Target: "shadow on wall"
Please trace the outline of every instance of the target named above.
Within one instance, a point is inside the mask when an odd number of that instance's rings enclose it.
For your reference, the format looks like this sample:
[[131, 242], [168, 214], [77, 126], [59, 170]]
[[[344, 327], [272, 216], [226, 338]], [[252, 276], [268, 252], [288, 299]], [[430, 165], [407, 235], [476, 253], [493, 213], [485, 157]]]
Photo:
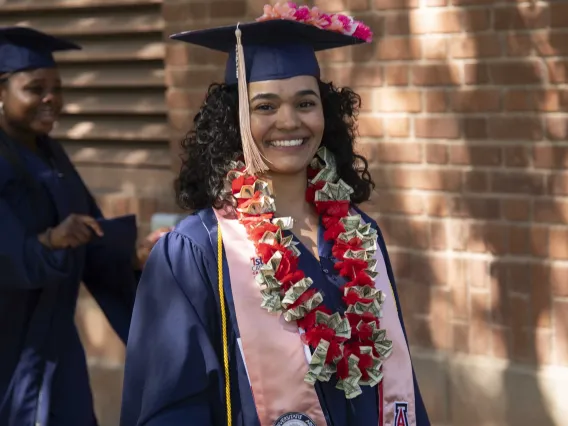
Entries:
[[[567, 224], [555, 197], [567, 195], [566, 175], [559, 171], [568, 164], [567, 150], [553, 145], [567, 137], [567, 119], [549, 114], [565, 108], [566, 96], [556, 85], [568, 81], [567, 62], [553, 57], [568, 54], [568, 37], [559, 27], [568, 24], [568, 7], [557, 4], [557, 13], [551, 12], [552, 4], [503, 4], [476, 6], [474, 1], [454, 0], [455, 9], [425, 8], [360, 16], [375, 30], [376, 42], [353, 50], [351, 58], [355, 63], [348, 76], [340, 75], [341, 67], [327, 73], [327, 77], [352, 85], [374, 109], [386, 115], [384, 126], [376, 136], [385, 138], [378, 145], [362, 144], [366, 155], [379, 159], [373, 170], [378, 195], [366, 208], [375, 212], [389, 244], [410, 340], [414, 346], [501, 359], [491, 366], [501, 365], [498, 380], [468, 384], [480, 387], [474, 394], [459, 390], [474, 378], [449, 366], [450, 371], [446, 419], [457, 425], [480, 425], [498, 417], [500, 424], [555, 424], [533, 368], [562, 362], [552, 359], [554, 336], [568, 335], [567, 325], [559, 321], [554, 335], [551, 259], [568, 258], [567, 248], [559, 248], [557, 241], [565, 230], [557, 231], [550, 226]], [[377, 65], [369, 62], [377, 59], [384, 62], [381, 82], [377, 82]], [[513, 364], [529, 367], [530, 373], [521, 373]], [[338, 52], [332, 60], [346, 60]], [[416, 7], [412, 0], [407, 0], [407, 8]], [[413, 127], [408, 123], [407, 112], [411, 113]], [[382, 84], [379, 91], [370, 90]]]

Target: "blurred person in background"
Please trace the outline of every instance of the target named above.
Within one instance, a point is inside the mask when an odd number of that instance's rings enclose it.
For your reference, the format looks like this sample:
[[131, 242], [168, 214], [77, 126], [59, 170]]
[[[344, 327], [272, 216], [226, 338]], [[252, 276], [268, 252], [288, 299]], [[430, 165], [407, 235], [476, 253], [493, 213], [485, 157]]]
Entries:
[[0, 426], [96, 426], [85, 355], [74, 321], [75, 310], [80, 283], [84, 283], [101, 307], [118, 336], [126, 343], [137, 282], [150, 249], [164, 230], [148, 235], [142, 247], [136, 245], [137, 234], [136, 221], [132, 215], [106, 221], [93, 198], [61, 146], [49, 137], [63, 107], [61, 79], [51, 52], [81, 48], [70, 42], [56, 38], [30, 28], [16, 27], [2, 27], [0, 34]]

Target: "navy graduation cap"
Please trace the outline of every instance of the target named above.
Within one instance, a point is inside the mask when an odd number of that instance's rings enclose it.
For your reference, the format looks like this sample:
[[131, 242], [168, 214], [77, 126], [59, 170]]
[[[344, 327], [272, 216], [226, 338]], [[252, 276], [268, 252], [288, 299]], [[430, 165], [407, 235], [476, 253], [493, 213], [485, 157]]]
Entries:
[[18, 26], [13, 26], [9, 27], [0, 27], [0, 73], [10, 73], [32, 69], [45, 68], [51, 68], [55, 66], [55, 62], [53, 56], [53, 52], [57, 51], [72, 50], [78, 50], [82, 48], [79, 45], [63, 39], [52, 36], [31, 28]]
[[253, 174], [268, 170], [250, 132], [250, 116], [247, 84], [253, 82], [284, 79], [305, 75], [320, 78], [320, 70], [316, 55], [318, 51], [348, 46], [372, 41], [372, 33], [370, 28], [348, 16], [340, 14], [324, 14], [317, 7], [298, 6], [294, 3], [281, 1], [272, 6], [268, 5], [264, 6], [264, 14], [254, 22], [243, 23], [215, 28], [188, 31], [172, 35], [171, 38], [229, 54], [225, 74], [225, 84], [238, 84], [240, 129], [247, 172]]

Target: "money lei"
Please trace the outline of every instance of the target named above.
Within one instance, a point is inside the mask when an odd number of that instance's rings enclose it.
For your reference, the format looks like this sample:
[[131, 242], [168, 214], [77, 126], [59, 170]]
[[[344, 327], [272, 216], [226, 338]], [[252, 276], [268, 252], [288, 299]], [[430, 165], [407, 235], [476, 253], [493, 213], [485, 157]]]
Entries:
[[[314, 351], [305, 378], [306, 382], [314, 384], [318, 381], [329, 381], [333, 374], [339, 375], [336, 388], [344, 390], [347, 400], [362, 394], [361, 385], [374, 386], [382, 380], [381, 364], [392, 352], [392, 342], [386, 338], [386, 331], [379, 328], [385, 295], [374, 287], [374, 280], [377, 275], [374, 255], [377, 249], [377, 232], [368, 224], [363, 224], [360, 215], [349, 215], [349, 204], [353, 189], [338, 176], [333, 155], [322, 146], [309, 166], [313, 176], [307, 185], [313, 189], [313, 203], [329, 226], [338, 226], [340, 231], [334, 243], [350, 247], [337, 259], [336, 268], [349, 282], [343, 288], [344, 300], [349, 300], [344, 316], [326, 313], [323, 304], [324, 298], [320, 292], [311, 288], [314, 281], [300, 273], [294, 283], [290, 281], [293, 272], [290, 259], [301, 255], [292, 236], [285, 237], [284, 231], [293, 229], [293, 218], [278, 218], [274, 216], [276, 208], [268, 183], [259, 178], [247, 176], [244, 172], [244, 163], [234, 162], [227, 176], [227, 188], [237, 201], [237, 215], [252, 239], [259, 254], [259, 246], [275, 248], [270, 258], [264, 260], [259, 272], [255, 278], [262, 296], [261, 307], [271, 313], [281, 313], [287, 322], [296, 321], [299, 327], [305, 330], [304, 339], [322, 329], [334, 336], [327, 340], [322, 337], [313, 345]], [[286, 283], [282, 281], [282, 268], [289, 268]], [[337, 350], [329, 353], [333, 345]]]

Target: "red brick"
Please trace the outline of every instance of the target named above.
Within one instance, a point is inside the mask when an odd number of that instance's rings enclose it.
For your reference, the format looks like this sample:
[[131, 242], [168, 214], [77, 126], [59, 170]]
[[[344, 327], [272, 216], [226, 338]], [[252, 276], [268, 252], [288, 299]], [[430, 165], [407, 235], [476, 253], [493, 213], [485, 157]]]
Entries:
[[568, 260], [568, 229], [558, 229], [554, 228], [550, 230], [549, 237], [549, 253], [551, 258], [553, 259]]
[[463, 11], [461, 19], [462, 19], [462, 27], [464, 31], [472, 32], [488, 30], [491, 26], [491, 11], [488, 9], [472, 9]]
[[389, 14], [385, 16], [385, 33], [388, 35], [396, 35], [394, 36], [402, 35], [406, 35], [410, 34], [410, 24], [409, 17], [407, 13], [396, 13], [394, 14]]
[[513, 221], [528, 221], [530, 217], [531, 213], [531, 201], [524, 199], [514, 199], [506, 198], [501, 201], [501, 206], [502, 218], [506, 220]]
[[376, 106], [377, 104], [376, 110], [379, 112], [418, 112], [422, 110], [421, 99], [421, 94], [419, 91], [411, 90], [399, 90], [383, 89], [377, 93]]
[[459, 120], [453, 117], [431, 117], [427, 118], [417, 117], [415, 120], [415, 136], [421, 138], [431, 138], [454, 139], [459, 138], [460, 134], [460, 124]]
[[370, 166], [377, 164], [376, 147], [376, 142], [372, 141], [373, 142], [364, 142], [359, 140], [355, 145], [355, 152], [359, 155], [363, 156], [368, 161]]
[[429, 35], [423, 37], [421, 41], [422, 57], [425, 59], [446, 59], [448, 52], [448, 44], [446, 38]]
[[557, 140], [564, 141], [568, 138], [568, 117], [546, 117], [546, 135], [549, 139], [553, 140]]
[[420, 86], [456, 85], [460, 83], [460, 71], [458, 66], [446, 65], [415, 65], [412, 70], [412, 80], [415, 85]]
[[547, 61], [547, 65], [548, 73], [549, 78], [552, 83], [563, 83], [568, 82], [568, 60], [562, 59], [552, 59]]
[[537, 168], [547, 168], [568, 169], [568, 147], [558, 147], [547, 144], [545, 145], [537, 145], [533, 147], [534, 166]]
[[550, 268], [543, 264], [533, 264], [531, 268], [530, 281], [530, 292], [532, 323], [536, 328], [550, 328], [552, 324], [552, 305], [551, 290], [552, 286], [550, 278]]
[[528, 173], [522, 172], [511, 172], [501, 171], [499, 172], [492, 172], [491, 175], [492, 190], [497, 193], [524, 194], [530, 194], [531, 196], [543, 194], [545, 191], [544, 181], [541, 176], [536, 175], [534, 176]]
[[506, 50], [507, 56], [514, 57], [519, 57], [528, 56], [532, 54], [535, 49], [535, 46], [531, 35], [522, 33], [514, 33], [506, 35]]
[[430, 237], [431, 249], [436, 250], [445, 250], [447, 247], [447, 231], [446, 226], [444, 222], [431, 222], [430, 227]]
[[549, 234], [549, 228], [545, 226], [539, 226], [533, 225], [531, 228], [531, 254], [535, 257], [546, 258], [549, 254], [548, 248]]
[[504, 151], [505, 165], [509, 167], [528, 167], [530, 162], [530, 158], [529, 149], [524, 146], [513, 146], [509, 147], [506, 147]]
[[478, 253], [488, 253], [496, 255], [502, 255], [506, 253], [506, 226], [498, 223], [490, 223], [474, 224], [470, 225], [470, 237], [467, 243], [467, 250]]
[[403, 86], [408, 85], [409, 79], [409, 67], [406, 65], [385, 65], [384, 70], [384, 76], [386, 84], [390, 86]]
[[563, 297], [568, 298], [568, 266], [558, 265], [552, 265], [550, 268], [550, 279], [552, 294], [555, 297]]
[[355, 66], [347, 65], [349, 66], [342, 65], [344, 66], [334, 66], [322, 67], [322, 79], [325, 81], [330, 81], [339, 86], [349, 86], [368, 87], [373, 88], [382, 85], [382, 77], [381, 68], [374, 66], [365, 66], [361, 65]]
[[548, 6], [530, 5], [516, 5], [504, 7], [498, 7], [494, 8], [494, 28], [498, 30], [527, 29], [535, 29], [544, 28], [549, 25], [549, 21]]
[[451, 0], [451, 4], [454, 5], [460, 6], [473, 5], [487, 5], [501, 2], [501, 0]]
[[471, 292], [471, 300], [472, 318], [469, 332], [470, 352], [475, 355], [487, 356], [491, 355], [491, 346], [489, 343], [491, 340], [491, 329], [489, 326], [489, 313], [491, 308], [490, 297], [489, 293], [475, 293]]
[[558, 111], [563, 112], [568, 109], [568, 90], [560, 90], [552, 89], [550, 90], [541, 90], [534, 93], [534, 97], [536, 98], [536, 102], [537, 106], [540, 111], [549, 112], [554, 112]]
[[511, 311], [512, 351], [512, 359], [521, 362], [534, 362], [536, 356], [534, 346], [532, 335], [532, 331], [528, 329], [529, 325], [529, 303], [527, 299], [519, 297], [513, 297], [510, 299], [511, 307]]
[[486, 118], [476, 118], [466, 117], [463, 121], [464, 130], [464, 134], [467, 140], [483, 140], [488, 138], [488, 124]]
[[543, 137], [543, 128], [542, 123], [539, 117], [530, 116], [516, 117], [508, 117], [504, 116], [498, 117], [492, 116], [489, 120], [489, 135], [491, 138], [507, 140], [511, 139], [520, 140], [541, 140]]
[[420, 144], [403, 142], [397, 142], [395, 143], [381, 143], [377, 145], [377, 156], [381, 163], [422, 163], [422, 148]]
[[[453, 324], [453, 350], [458, 353], [466, 354], [470, 353], [469, 340], [469, 336], [470, 326], [461, 324]], [[456, 310], [453, 311], [456, 312]]]
[[452, 93], [452, 106], [454, 111], [463, 112], [494, 112], [500, 110], [500, 92], [496, 90], [477, 89], [479, 90], [468, 90]]
[[460, 145], [452, 145], [450, 148], [450, 160], [451, 164], [478, 166], [497, 166], [501, 164], [502, 160], [502, 155], [501, 148], [493, 146]]
[[524, 90], [507, 90], [504, 96], [504, 109], [507, 111], [530, 111], [535, 110], [534, 100], [531, 92]]
[[489, 65], [489, 73], [491, 80], [494, 84], [505, 85], [512, 85], [535, 84], [541, 83], [545, 80], [538, 61], [528, 61], [524, 62], [493, 63]]
[[421, 215], [425, 210], [423, 198], [419, 195], [410, 193], [398, 192], [393, 192], [383, 191], [377, 198], [377, 206], [381, 214], [400, 213], [411, 215]]
[[550, 26], [553, 27], [564, 28], [568, 27], [568, 5], [561, 2], [554, 4], [550, 4]]
[[174, 22], [182, 22], [186, 24], [189, 22], [198, 22], [207, 19], [211, 13], [211, 1], [196, 1], [190, 3], [186, 2], [178, 3], [164, 2], [161, 12], [164, 20], [169, 23]]
[[[511, 349], [511, 334], [509, 329], [500, 327], [501, 328], [492, 328], [492, 336], [491, 343], [493, 351], [493, 356], [499, 359], [503, 359], [508, 360]], [[495, 1], [493, 0], [478, 0], [481, 1]]]
[[553, 306], [554, 318], [554, 323], [556, 324], [555, 331], [553, 338], [555, 342], [556, 352], [554, 362], [561, 365], [568, 366], [568, 302], [556, 301]]
[[372, 170], [373, 177], [378, 187], [383, 188], [387, 187], [394, 188], [451, 191], [459, 191], [461, 187], [460, 172], [452, 170], [437, 170], [397, 167], [388, 169], [384, 168]]
[[166, 69], [166, 84], [170, 86], [183, 88], [190, 87], [193, 89], [202, 88], [206, 88], [214, 81], [221, 81], [222, 70], [220, 68], [213, 71], [210, 69]]
[[347, 0], [346, 3], [346, 8], [351, 11], [367, 11], [369, 7], [369, 3], [368, 0]]
[[535, 203], [534, 212], [536, 221], [549, 223], [566, 224], [568, 221], [568, 201], [552, 200], [537, 200]]
[[547, 181], [547, 186], [549, 194], [554, 195], [568, 195], [568, 173], [553, 173], [548, 176]]
[[530, 229], [526, 226], [521, 226], [513, 225], [508, 227], [508, 252], [513, 255], [528, 255], [531, 253], [530, 242]]
[[426, 208], [428, 216], [437, 217], [444, 217], [449, 216], [449, 208], [448, 197], [444, 195], [436, 194], [430, 194], [426, 196]]
[[471, 219], [497, 219], [501, 217], [500, 208], [500, 204], [499, 199], [491, 198], [467, 197], [462, 196], [451, 199], [451, 213], [452, 217], [466, 218]]
[[539, 38], [536, 44], [537, 50], [542, 56], [564, 56], [568, 55], [568, 33], [564, 32], [556, 32], [554, 31]]
[[378, 58], [381, 60], [400, 60], [419, 59], [421, 54], [419, 41], [415, 39], [405, 38], [398, 38], [386, 37], [378, 41]]
[[386, 134], [391, 137], [408, 137], [409, 133], [410, 126], [408, 117], [386, 117], [385, 122]]
[[444, 144], [437, 144], [434, 143], [426, 145], [426, 161], [431, 164], [448, 164], [448, 146]]
[[485, 34], [483, 35], [473, 36], [469, 35], [452, 37], [450, 44], [450, 53], [451, 57], [458, 59], [490, 57], [502, 56], [500, 40], [496, 34]]
[[358, 131], [361, 137], [381, 137], [383, 134], [383, 130], [382, 121], [381, 117], [374, 116], [368, 115], [360, 115], [358, 118]]
[[487, 173], [482, 171], [465, 171], [464, 174], [464, 189], [468, 192], [478, 193], [485, 192], [489, 191], [489, 178]]
[[489, 69], [487, 64], [481, 63], [465, 63], [464, 66], [464, 83], [468, 85], [478, 85], [487, 84], [490, 82]]
[[424, 93], [425, 107], [425, 111], [430, 112], [446, 112], [448, 109], [448, 97], [446, 92], [442, 91], [434, 90], [436, 91], [428, 91]]
[[410, 19], [413, 24], [411, 31], [418, 34], [445, 33], [461, 32], [462, 28], [460, 20], [462, 15], [461, 11], [447, 10], [424, 9], [419, 11], [412, 11]]
[[410, 8], [415, 8], [419, 7], [419, 0], [373, 0], [372, 3], [373, 8], [381, 10], [403, 9]]

